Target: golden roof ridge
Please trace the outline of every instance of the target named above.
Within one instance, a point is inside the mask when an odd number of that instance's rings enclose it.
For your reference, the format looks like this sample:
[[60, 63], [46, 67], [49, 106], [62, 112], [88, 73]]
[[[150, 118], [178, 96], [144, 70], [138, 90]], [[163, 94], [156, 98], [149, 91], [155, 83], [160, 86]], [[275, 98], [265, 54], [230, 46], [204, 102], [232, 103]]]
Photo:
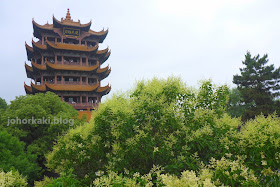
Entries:
[[108, 71], [109, 67], [109, 65], [108, 65], [104, 68], [99, 68], [97, 71], [97, 73], [105, 73], [103, 72]]
[[49, 62], [46, 59], [46, 65], [53, 69], [62, 70], [66, 70], [81, 71], [92, 71], [96, 70], [99, 66], [99, 61], [97, 61], [97, 64], [93, 66], [87, 66], [73, 65], [57, 64], [53, 64]]
[[103, 87], [99, 87], [97, 90], [98, 93], [102, 93], [103, 91], [104, 95], [105, 95], [109, 93], [111, 89], [111, 85], [110, 87], [109, 82], [107, 85]]
[[109, 47], [106, 48], [102, 50], [98, 50], [96, 54], [100, 54], [99, 55], [103, 54], [107, 54], [108, 50], [109, 52]]
[[38, 69], [42, 70], [46, 70], [46, 65], [40, 64], [36, 64], [31, 58], [31, 62], [32, 66]]
[[47, 24], [49, 23], [42, 25], [38, 24], [34, 19], [33, 17], [32, 21], [33, 27], [35, 26], [42, 29], [52, 30], [53, 28], [53, 24]]
[[31, 82], [31, 87], [39, 91], [44, 92], [46, 91], [46, 87], [45, 84], [40, 85], [36, 85]]
[[24, 81], [24, 86], [26, 93], [29, 92], [29, 94], [33, 93], [32, 87], [27, 85], [26, 84]]
[[26, 40], [25, 43], [26, 49], [27, 49], [32, 52], [34, 52], [33, 48], [26, 43]]
[[47, 49], [47, 46], [42, 44], [40, 44], [37, 42], [35, 42], [32, 38], [32, 44], [34, 49], [34, 46], [40, 49], [45, 50]]
[[61, 91], [93, 91], [97, 89], [100, 85], [100, 84], [98, 81], [96, 84], [92, 85], [66, 85], [60, 84], [62, 85], [58, 84], [50, 84], [46, 82], [45, 83], [46, 87], [50, 89], [50, 90]]
[[[53, 22], [55, 22], [63, 26], [71, 26], [83, 28], [90, 27], [92, 23], [90, 20], [90, 22], [85, 24], [81, 24], [80, 21], [76, 22], [71, 19], [65, 19], [62, 18], [60, 22], [58, 19], [57, 20], [53, 14]], [[71, 18], [71, 16], [69, 17]]]
[[25, 62], [25, 66], [28, 71], [33, 72], [33, 68], [30, 66]]
[[46, 41], [47, 45], [53, 48], [57, 49], [70, 50], [77, 51], [88, 52], [92, 52], [98, 49], [99, 45], [93, 46], [95, 47], [90, 47], [83, 45], [72, 44], [58, 43], [54, 44], [47, 40]]

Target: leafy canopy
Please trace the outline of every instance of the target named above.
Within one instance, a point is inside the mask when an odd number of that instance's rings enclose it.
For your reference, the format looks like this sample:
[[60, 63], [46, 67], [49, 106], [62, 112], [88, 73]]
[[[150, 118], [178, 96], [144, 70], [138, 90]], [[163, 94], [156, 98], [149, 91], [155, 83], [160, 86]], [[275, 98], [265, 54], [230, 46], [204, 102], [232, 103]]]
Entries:
[[51, 92], [47, 92], [46, 94], [39, 94], [22, 96], [18, 97], [8, 105], [7, 109], [1, 114], [0, 123], [0, 127], [6, 129], [9, 133], [18, 138], [25, 143], [26, 151], [37, 155], [37, 161], [40, 167], [45, 168], [44, 164], [45, 160], [45, 154], [51, 150], [53, 143], [57, 138], [57, 136], [62, 134], [69, 129], [81, 124], [83, 122], [78, 119], [78, 113], [73, 107], [66, 103], [61, 101], [59, 97], [55, 94]]
[[38, 178], [38, 172], [40, 171], [40, 167], [37, 165], [36, 160], [36, 155], [25, 152], [25, 146], [24, 142], [19, 141], [18, 137], [13, 137], [13, 136], [2, 129], [0, 132], [0, 168], [6, 172], [8, 172], [14, 169], [19, 171], [22, 175], [26, 176], [30, 180], [34, 180], [37, 176]]
[[1, 98], [0, 99], [0, 110], [3, 109], [5, 110], [7, 108], [7, 104], [5, 100]]
[[165, 80], [155, 78], [150, 81], [140, 81], [133, 90], [125, 94], [115, 95], [100, 106], [93, 114], [91, 123], [71, 130], [64, 136], [59, 139], [53, 150], [48, 156], [48, 166], [60, 173], [67, 171], [72, 170], [78, 178], [89, 181], [96, 176], [96, 172], [110, 170], [118, 172], [123, 172], [124, 168], [133, 172], [148, 173], [154, 165], [161, 165], [168, 172], [178, 174], [185, 169], [197, 169], [199, 161], [208, 162], [211, 156], [215, 155], [219, 158], [222, 152], [219, 137], [223, 136], [229, 127], [215, 126], [215, 120], [223, 116], [227, 102], [228, 88], [225, 86], [216, 87], [209, 81], [204, 81], [198, 91], [186, 87], [179, 78], [172, 77]]
[[[277, 186], [280, 178], [279, 170], [280, 158], [280, 118], [275, 114], [266, 116], [262, 115], [243, 123], [240, 118], [232, 118], [224, 113], [227, 102], [228, 90], [226, 86], [215, 87], [210, 81], [204, 81], [198, 90], [188, 88], [177, 78], [172, 77], [166, 80], [156, 79], [149, 81], [140, 81], [133, 90], [125, 94], [115, 95], [104, 103], [93, 114], [91, 123], [72, 129], [65, 135], [60, 138], [50, 154], [48, 154], [48, 166], [61, 174], [73, 172], [74, 179], [78, 179], [83, 185], [88, 186], [92, 185], [97, 186], [151, 186], [155, 185], [180, 186], [184, 185], [199, 186]], [[61, 177], [58, 181], [64, 180]], [[41, 183], [49, 181], [45, 180]]]
[[248, 110], [247, 109], [244, 115], [243, 114], [243, 119], [249, 119], [253, 117], [262, 113], [266, 115], [272, 113], [276, 110], [279, 110], [279, 104], [275, 102], [275, 98], [279, 95], [279, 83], [278, 85], [280, 79], [279, 68], [275, 69], [273, 65], [267, 65], [268, 61], [268, 57], [267, 54], [262, 57], [258, 55], [253, 57], [251, 56], [250, 52], [246, 52], [245, 59], [242, 63], [245, 67], [240, 69], [241, 75], [237, 75], [233, 76], [233, 83], [237, 85], [237, 89], [239, 90], [246, 105], [251, 105]]

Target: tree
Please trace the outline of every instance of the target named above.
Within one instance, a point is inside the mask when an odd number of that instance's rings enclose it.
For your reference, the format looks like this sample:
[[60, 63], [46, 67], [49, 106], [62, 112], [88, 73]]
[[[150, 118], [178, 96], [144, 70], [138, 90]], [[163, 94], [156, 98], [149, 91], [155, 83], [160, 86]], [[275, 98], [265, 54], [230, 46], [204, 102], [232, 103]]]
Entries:
[[23, 187], [27, 186], [27, 182], [26, 178], [21, 175], [18, 171], [10, 171], [8, 172], [0, 171], [0, 186], [11, 187]]
[[1, 98], [0, 99], [0, 109], [4, 109], [4, 111], [7, 107], [7, 104], [5, 100]]
[[227, 105], [227, 110], [226, 110], [228, 114], [232, 117], [240, 117], [245, 114], [246, 110], [251, 107], [252, 107], [253, 103], [253, 102], [249, 104], [246, 105], [239, 90], [236, 88], [232, 88], [230, 91], [228, 104]]
[[47, 157], [49, 167], [60, 173], [66, 172], [70, 170], [80, 179], [91, 181], [96, 176], [96, 172], [110, 170], [117, 172], [125, 172], [125, 170], [142, 174], [148, 173], [152, 169], [154, 165], [159, 165], [163, 167], [166, 172], [178, 174], [185, 169], [190, 169], [195, 170], [203, 162], [207, 163], [212, 156], [221, 157], [223, 152], [219, 138], [224, 135], [229, 126], [216, 126], [215, 120], [222, 117], [225, 111], [227, 100], [228, 90], [226, 86], [215, 87], [210, 81], [204, 81], [198, 91], [186, 87], [184, 83], [178, 78], [171, 77], [166, 80], [156, 79], [149, 81], [140, 81], [134, 89], [125, 94], [113, 95], [112, 98], [100, 105], [98, 110], [93, 113], [92, 122], [71, 130], [64, 136], [59, 139], [53, 150]]
[[46, 168], [44, 164], [45, 160], [45, 154], [51, 150], [53, 143], [56, 139], [58, 135], [65, 133], [69, 128], [72, 128], [83, 123], [78, 118], [78, 113], [73, 107], [66, 103], [61, 101], [59, 97], [55, 94], [51, 92], [47, 92], [46, 94], [39, 94], [22, 96], [18, 97], [13, 101], [11, 103], [1, 116], [0, 125], [4, 128], [11, 134], [17, 137], [22, 141], [25, 142], [26, 151], [37, 155], [37, 161], [44, 172]]
[[36, 155], [25, 152], [25, 143], [20, 141], [17, 137], [14, 137], [3, 129], [0, 132], [0, 168], [6, 172], [8, 172], [14, 169], [19, 171], [22, 175], [27, 177], [29, 181], [33, 181], [37, 177], [39, 176], [40, 167], [37, 165], [36, 160]]
[[279, 68], [275, 69], [273, 65], [267, 65], [268, 61], [268, 57], [267, 54], [262, 57], [258, 55], [254, 57], [251, 56], [250, 52], [246, 52], [245, 59], [242, 63], [246, 67], [240, 69], [241, 75], [237, 75], [233, 76], [233, 83], [237, 85], [237, 88], [240, 92], [242, 96], [243, 102], [247, 105], [253, 103], [252, 106], [247, 109], [245, 113], [242, 117], [245, 120], [252, 118], [262, 113], [265, 115], [272, 113], [276, 110], [279, 110], [279, 106], [276, 104], [275, 99], [279, 94], [279, 90], [280, 88], [278, 84], [280, 79]]

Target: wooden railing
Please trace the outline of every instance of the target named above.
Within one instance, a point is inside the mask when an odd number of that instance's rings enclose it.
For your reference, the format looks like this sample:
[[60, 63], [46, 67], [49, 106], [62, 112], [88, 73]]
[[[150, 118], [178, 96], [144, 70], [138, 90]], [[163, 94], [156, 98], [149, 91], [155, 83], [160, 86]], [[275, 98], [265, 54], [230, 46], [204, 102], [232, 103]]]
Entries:
[[[74, 81], [57, 81], [56, 85], [57, 84], [66, 85], [87, 85], [86, 82]], [[98, 83], [99, 82], [89, 82], [88, 85], [94, 85]], [[56, 82], [52, 81], [45, 81], [49, 84], [53, 84]], [[37, 85], [41, 85], [39, 84], [37, 83]]]
[[75, 109], [87, 109], [88, 108], [93, 109], [97, 108], [97, 104], [88, 102], [89, 103], [79, 103], [71, 102], [67, 102], [67, 103], [72, 105]]
[[[82, 62], [82, 64], [79, 63], [81, 62], [76, 62], [64, 61], [63, 64], [68, 65], [73, 65], [78, 66], [83, 65], [81, 66], [86, 66], [86, 62]], [[57, 61], [57, 64], [62, 64], [62, 61]]]

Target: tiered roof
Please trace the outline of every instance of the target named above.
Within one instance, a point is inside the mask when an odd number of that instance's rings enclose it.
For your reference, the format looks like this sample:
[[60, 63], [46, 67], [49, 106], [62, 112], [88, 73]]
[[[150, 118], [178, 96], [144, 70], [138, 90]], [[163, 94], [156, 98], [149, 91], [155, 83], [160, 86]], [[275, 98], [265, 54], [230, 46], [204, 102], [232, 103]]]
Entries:
[[108, 29], [106, 30], [104, 30], [104, 29], [98, 32], [99, 31], [94, 31], [90, 29], [91, 24], [91, 20], [89, 23], [85, 24], [81, 24], [79, 19], [77, 22], [76, 22], [71, 19], [71, 14], [70, 16], [69, 8], [65, 19], [61, 18], [61, 21], [60, 21], [53, 16], [53, 24], [49, 24], [41, 25], [37, 23], [33, 20], [32, 22], [34, 31], [34, 36], [39, 39], [43, 38], [42, 37], [41, 33], [51, 33], [55, 34], [55, 29], [58, 28], [69, 27], [79, 29], [84, 32], [85, 36], [95, 38], [97, 38], [100, 43], [102, 43], [106, 37], [108, 33]]
[[[82, 77], [86, 76], [88, 78], [94, 75], [97, 75], [98, 79], [95, 84], [63, 84], [66, 82], [60, 81], [54, 81], [40, 80], [42, 81], [39, 86], [36, 79], [35, 84], [31, 82], [30, 86], [24, 84], [24, 87], [27, 94], [32, 94], [40, 92], [52, 91], [56, 93], [66, 92], [80, 94], [88, 93], [88, 97], [92, 97], [91, 95], [96, 93], [100, 96], [110, 93], [111, 88], [110, 84], [101, 88], [100, 81], [107, 77], [110, 73], [112, 69], [108, 66], [103, 68], [99, 67], [109, 58], [111, 51], [107, 48], [102, 50], [98, 50], [99, 46], [98, 44], [103, 42], [108, 33], [108, 29], [97, 32], [90, 29], [91, 23], [81, 24], [79, 20], [75, 22], [71, 18], [70, 12], [68, 8], [66, 18], [61, 18], [61, 22], [53, 16], [53, 24], [40, 25], [33, 20], [32, 22], [34, 31], [34, 37], [38, 38], [39, 42], [32, 41], [32, 46], [29, 46], [26, 42], [25, 44], [28, 60], [31, 61], [31, 66], [25, 63], [25, 67], [28, 78], [37, 79], [36, 77], [44, 77], [53, 76], [54, 71], [60, 73], [66, 70], [67, 74], [74, 73], [76, 77], [78, 72], [81, 72], [78, 76]], [[62, 54], [73, 55], [87, 55], [87, 64], [89, 59], [96, 59], [96, 64], [94, 65], [85, 65], [84, 61], [73, 65], [74, 64], [50, 62], [44, 57], [58, 53]], [[55, 42], [49, 41], [47, 37], [52, 36], [63, 38], [63, 40], [69, 38], [78, 40], [80, 44], [75, 44]], [[41, 63], [39, 64], [34, 61], [35, 58], [37, 60], [41, 58]], [[86, 41], [88, 45], [83, 45], [82, 41]], [[95, 43], [95, 46], [87, 46], [92, 43]], [[77, 32], [76, 35], [71, 32]]]
[[111, 67], [110, 69], [109, 65], [104, 68], [100, 68], [100, 65], [98, 61], [97, 60], [97, 64], [93, 66], [87, 66], [73, 65], [59, 64], [55, 64], [51, 63], [46, 60], [46, 64], [37, 64], [31, 60], [31, 62], [32, 66], [30, 66], [26, 63], [25, 62], [25, 66], [28, 78], [32, 78], [32, 76], [35, 71], [47, 71], [48, 69], [53, 70], [57, 70], [74, 71], [93, 72], [94, 72], [100, 76], [101, 80], [102, 80], [107, 77], [110, 73], [111, 71]]
[[55, 44], [46, 40], [46, 45], [41, 44], [40, 42], [35, 42], [33, 39], [32, 41], [32, 47], [30, 46], [26, 43], [25, 44], [27, 52], [28, 60], [30, 60], [34, 57], [34, 53], [43, 51], [52, 50], [72, 51], [76, 51], [89, 53], [99, 58], [102, 63], [104, 63], [109, 57], [111, 53], [108, 48], [102, 50], [98, 50], [98, 47], [100, 46], [97, 45], [93, 47], [89, 47], [84, 45], [72, 44], [59, 43]]
[[111, 88], [112, 87], [108, 84], [107, 86], [101, 87], [99, 82], [95, 84], [91, 85], [71, 85], [55, 84], [51, 84], [47, 82], [45, 82], [45, 84], [40, 85], [36, 85], [31, 82], [31, 86], [29, 86], [25, 84], [24, 85], [26, 92], [30, 94], [39, 92], [56, 91], [68, 91], [87, 92], [95, 92], [100, 93], [103, 95], [104, 95], [110, 92]]

